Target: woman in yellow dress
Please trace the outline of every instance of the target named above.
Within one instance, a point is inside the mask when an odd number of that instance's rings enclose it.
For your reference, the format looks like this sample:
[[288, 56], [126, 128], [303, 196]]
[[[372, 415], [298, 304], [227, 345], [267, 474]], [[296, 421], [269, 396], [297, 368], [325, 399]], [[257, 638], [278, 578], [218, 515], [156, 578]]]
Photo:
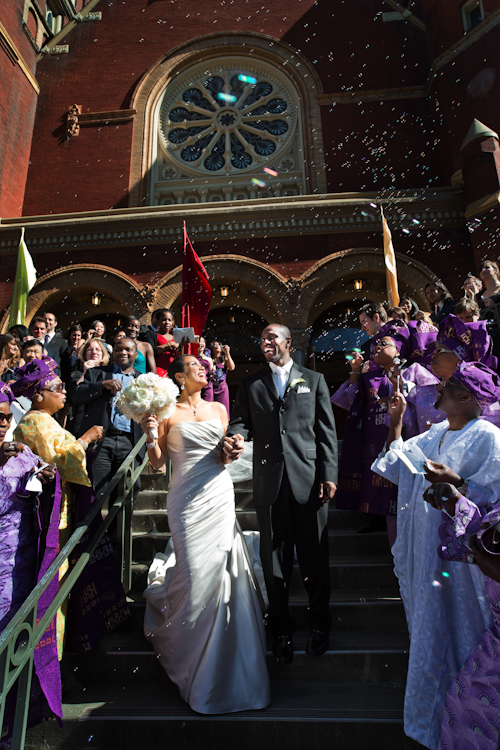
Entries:
[[[104, 431], [103, 426], [95, 426], [90, 429], [78, 440], [58, 424], [53, 415], [64, 407], [66, 399], [65, 387], [59, 376], [55, 372], [57, 365], [51, 358], [35, 359], [16, 371], [21, 378], [11, 386], [15, 396], [25, 396], [32, 401], [31, 409], [23, 417], [15, 429], [14, 439], [25, 444], [44, 461], [50, 464], [55, 464], [60, 475], [62, 492], [59, 531], [60, 549], [68, 541], [74, 529], [73, 517], [74, 513], [72, 483], [90, 487], [91, 483], [87, 473], [85, 452], [89, 444], [103, 439]], [[65, 618], [65, 605], [58, 611], [57, 624], [58, 659], [62, 658]], [[60, 568], [60, 582], [68, 570], [68, 561]]]

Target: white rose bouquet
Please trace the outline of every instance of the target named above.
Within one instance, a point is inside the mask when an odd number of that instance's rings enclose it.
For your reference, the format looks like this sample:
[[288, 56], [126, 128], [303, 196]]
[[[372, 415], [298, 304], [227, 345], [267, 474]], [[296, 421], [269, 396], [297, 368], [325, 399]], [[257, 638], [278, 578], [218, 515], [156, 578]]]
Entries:
[[[162, 420], [170, 418], [174, 410], [180, 390], [171, 379], [162, 377], [153, 373], [147, 373], [139, 376], [131, 382], [119, 396], [116, 404], [125, 417], [139, 423], [144, 417], [155, 415], [159, 424]], [[151, 440], [158, 440], [158, 429], [152, 429], [149, 434]]]

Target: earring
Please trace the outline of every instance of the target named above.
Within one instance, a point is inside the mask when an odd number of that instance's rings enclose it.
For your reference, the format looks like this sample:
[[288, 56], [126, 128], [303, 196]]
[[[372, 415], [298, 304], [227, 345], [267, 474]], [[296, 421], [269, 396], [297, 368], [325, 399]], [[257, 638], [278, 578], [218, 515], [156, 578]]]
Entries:
[[180, 389], [181, 391], [185, 389], [185, 386], [183, 381], [180, 387]]
[[40, 394], [36, 394], [36, 397], [35, 397], [38, 402], [44, 401], [43, 400], [43, 396]]

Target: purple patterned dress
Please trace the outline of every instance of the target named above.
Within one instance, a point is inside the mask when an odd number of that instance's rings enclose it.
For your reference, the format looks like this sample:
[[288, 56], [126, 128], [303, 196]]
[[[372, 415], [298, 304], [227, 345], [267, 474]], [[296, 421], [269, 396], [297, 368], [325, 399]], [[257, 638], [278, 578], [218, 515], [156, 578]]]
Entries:
[[207, 381], [207, 385], [202, 389], [201, 394], [202, 400], [203, 398], [205, 401], [214, 402], [213, 384], [211, 380], [210, 365], [209, 361], [202, 357], [198, 356], [197, 358], [200, 363], [204, 368], [206, 373]]
[[[485, 588], [494, 622], [486, 631], [469, 655], [450, 688], [446, 698], [438, 750], [497, 750], [500, 746], [500, 584], [485, 575]], [[485, 533], [479, 528], [495, 526], [500, 520], [500, 512], [498, 508], [481, 517], [481, 510], [466, 498], [461, 498], [457, 503], [455, 516], [453, 521], [443, 513], [444, 523], [440, 528], [441, 543], [438, 553], [441, 558], [466, 564], [467, 540], [473, 532]]]
[[211, 374], [211, 378], [213, 385], [213, 400], [222, 403], [226, 408], [228, 415], [228, 420], [230, 415], [229, 400], [229, 392], [226, 379], [227, 373], [227, 369], [224, 363], [216, 363], [214, 360], [214, 368]]

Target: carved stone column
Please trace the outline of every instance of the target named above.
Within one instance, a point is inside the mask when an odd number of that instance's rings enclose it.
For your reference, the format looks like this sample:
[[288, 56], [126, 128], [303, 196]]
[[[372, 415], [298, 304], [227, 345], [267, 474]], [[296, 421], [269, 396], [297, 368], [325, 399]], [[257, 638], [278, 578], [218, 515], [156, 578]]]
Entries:
[[310, 334], [306, 331], [302, 329], [290, 329], [292, 337], [291, 355], [296, 364], [300, 366], [307, 366], [308, 347], [310, 342]]

